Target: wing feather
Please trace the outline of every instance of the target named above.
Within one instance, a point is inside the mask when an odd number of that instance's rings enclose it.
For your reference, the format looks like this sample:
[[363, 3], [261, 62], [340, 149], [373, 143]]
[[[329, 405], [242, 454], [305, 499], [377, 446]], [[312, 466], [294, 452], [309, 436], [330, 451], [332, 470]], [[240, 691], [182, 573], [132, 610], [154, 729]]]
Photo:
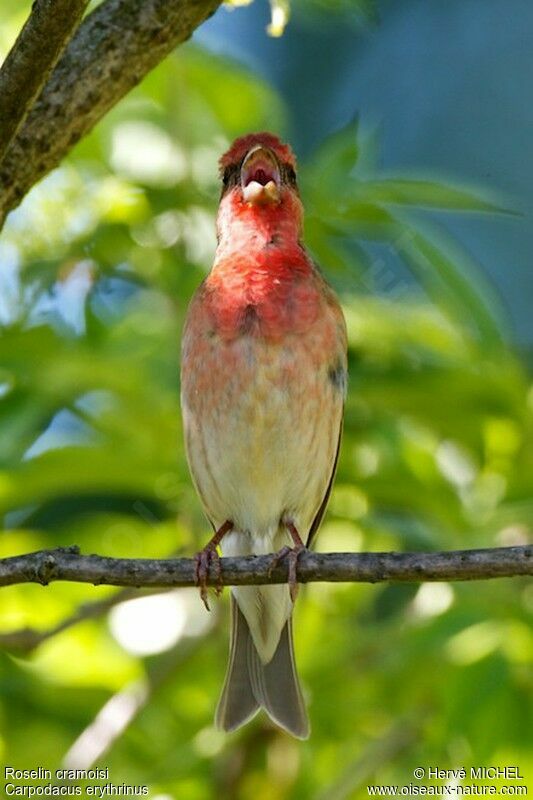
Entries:
[[338, 462], [343, 426], [343, 418], [341, 418], [336, 451], [331, 474], [324, 497], [311, 525], [307, 539], [306, 546], [310, 548], [320, 525], [327, 506], [334, 481]]

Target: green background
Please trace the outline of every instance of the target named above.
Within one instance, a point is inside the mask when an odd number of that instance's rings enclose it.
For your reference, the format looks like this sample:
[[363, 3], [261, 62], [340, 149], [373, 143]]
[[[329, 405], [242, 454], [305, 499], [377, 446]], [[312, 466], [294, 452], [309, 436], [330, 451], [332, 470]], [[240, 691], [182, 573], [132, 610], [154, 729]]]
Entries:
[[[532, 789], [533, 587], [526, 578], [447, 585], [312, 585], [302, 588], [295, 614], [296, 651], [312, 720], [312, 737], [302, 744], [273, 728], [263, 715], [231, 737], [214, 730], [212, 721], [227, 657], [228, 591], [208, 617], [194, 591], [180, 590], [127, 606], [112, 588], [64, 584], [2, 588], [0, 596], [0, 762], [16, 768], [108, 765], [112, 783], [143, 784], [163, 800], [215, 798], [363, 798], [368, 784], [410, 784], [416, 767], [518, 766]], [[264, 128], [287, 134], [288, 109], [272, 85], [241, 65], [189, 42], [144, 80], [11, 215], [0, 240], [0, 507], [4, 522], [0, 543], [1, 556], [75, 543], [86, 553], [138, 557], [192, 554], [207, 540], [208, 529], [190, 481], [183, 452], [179, 411], [179, 339], [188, 300], [212, 262], [218, 186], [216, 159], [235, 135]], [[508, 216], [504, 199], [460, 185], [384, 174], [379, 165], [380, 135], [362, 118], [324, 140], [299, 163], [307, 244], [341, 298], [348, 323], [350, 380], [344, 438], [335, 490], [316, 546], [321, 550], [442, 550], [528, 542], [533, 520], [533, 389], [526, 367], [510, 343], [497, 295], [462, 246], [435, 222], [435, 209], [456, 215]], [[27, 6], [1, 2], [0, 48], [6, 50], [23, 21]]]

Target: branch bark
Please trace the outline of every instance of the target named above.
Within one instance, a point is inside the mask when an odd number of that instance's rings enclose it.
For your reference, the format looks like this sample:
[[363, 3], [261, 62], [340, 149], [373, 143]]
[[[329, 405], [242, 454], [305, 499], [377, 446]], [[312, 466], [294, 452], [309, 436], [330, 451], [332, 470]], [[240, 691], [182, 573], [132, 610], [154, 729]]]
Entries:
[[0, 162], [24, 120], [31, 106], [46, 82], [58, 59], [79, 23], [89, 0], [35, 0], [29, 17], [0, 70]]
[[109, 110], [177, 45], [189, 38], [197, 27], [216, 10], [222, 0], [106, 0], [85, 18], [68, 45], [22, 127], [7, 151], [0, 167], [0, 230], [8, 212], [17, 206], [30, 188], [56, 166], [72, 148]]
[[[533, 575], [533, 546], [512, 547], [432, 553], [319, 553], [304, 551], [298, 560], [298, 580], [302, 583], [315, 581], [330, 582], [385, 582], [459, 581]], [[80, 555], [77, 547], [44, 551], [0, 559], [0, 586], [27, 583], [38, 583], [45, 585], [54, 581], [68, 581], [119, 586], [150, 587], [182, 587], [195, 585], [195, 560], [189, 558], [163, 559], [120, 559], [91, 555]], [[286, 559], [272, 568], [273, 555], [221, 558], [221, 577], [224, 585], [244, 585], [279, 584], [288, 581], [288, 572]], [[216, 585], [216, 578], [210, 578], [209, 585]]]

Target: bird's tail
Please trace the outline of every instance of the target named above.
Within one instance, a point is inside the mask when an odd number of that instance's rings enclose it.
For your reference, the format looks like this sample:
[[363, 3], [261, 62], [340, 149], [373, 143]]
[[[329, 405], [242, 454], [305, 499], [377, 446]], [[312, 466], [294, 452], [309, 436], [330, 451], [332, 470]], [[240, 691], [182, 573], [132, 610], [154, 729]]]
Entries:
[[217, 727], [230, 732], [241, 726], [262, 707], [275, 723], [297, 738], [304, 739], [309, 737], [309, 723], [295, 664], [292, 634], [292, 621], [290, 617], [284, 625], [277, 648], [271, 660], [266, 664], [261, 663], [246, 620], [232, 595], [231, 602], [232, 621], [229, 664], [215, 719]]

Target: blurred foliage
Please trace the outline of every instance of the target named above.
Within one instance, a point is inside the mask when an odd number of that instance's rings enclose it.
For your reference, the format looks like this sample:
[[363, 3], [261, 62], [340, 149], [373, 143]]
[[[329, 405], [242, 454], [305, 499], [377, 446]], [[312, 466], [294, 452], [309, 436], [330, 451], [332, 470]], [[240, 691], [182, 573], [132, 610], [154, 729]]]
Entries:
[[[121, 603], [109, 615], [91, 603], [116, 596], [113, 589], [60, 584], [1, 589], [0, 632], [53, 629], [82, 607], [85, 618], [33, 648], [13, 645], [0, 653], [0, 760], [18, 768], [108, 765], [113, 783], [148, 784], [152, 798], [363, 798], [367, 782], [409, 784], [415, 766], [461, 767], [518, 764], [532, 786], [533, 586], [520, 579], [471, 584], [410, 586], [312, 585], [303, 589], [296, 612], [296, 645], [314, 730], [308, 743], [293, 742], [261, 718], [228, 737], [212, 729], [212, 716], [224, 673], [228, 635], [226, 597], [209, 619], [193, 591], [161, 595], [159, 605]], [[138, 557], [194, 552], [207, 537], [207, 528], [188, 476], [181, 439], [179, 407], [179, 338], [188, 300], [212, 262], [218, 186], [216, 158], [237, 133], [267, 128], [284, 132], [284, 108], [272, 89], [237, 66], [188, 44], [145, 79], [11, 215], [0, 242], [0, 506], [5, 524], [0, 539], [1, 556], [75, 543], [85, 552]], [[377, 165], [377, 137], [356, 123], [329, 139], [299, 172], [307, 215], [306, 242], [342, 298], [350, 332], [350, 380], [344, 440], [336, 485], [317, 547], [323, 550], [446, 549], [527, 542], [533, 523], [533, 389], [525, 368], [507, 342], [504, 318], [494, 295], [471, 258], [434, 223], [434, 209], [473, 213], [499, 211], [499, 201], [476, 192], [415, 177], [382, 175]]]
[[[376, 24], [379, 20], [379, 14], [377, 0], [269, 0], [270, 10], [270, 21], [266, 28], [267, 33], [273, 37], [279, 37], [283, 35], [290, 19], [292, 8], [297, 7], [300, 13], [305, 15], [314, 22], [322, 22], [337, 15], [342, 15], [346, 20], [359, 25]], [[224, 0], [225, 7], [231, 9], [237, 7], [250, 5], [255, 0]]]

